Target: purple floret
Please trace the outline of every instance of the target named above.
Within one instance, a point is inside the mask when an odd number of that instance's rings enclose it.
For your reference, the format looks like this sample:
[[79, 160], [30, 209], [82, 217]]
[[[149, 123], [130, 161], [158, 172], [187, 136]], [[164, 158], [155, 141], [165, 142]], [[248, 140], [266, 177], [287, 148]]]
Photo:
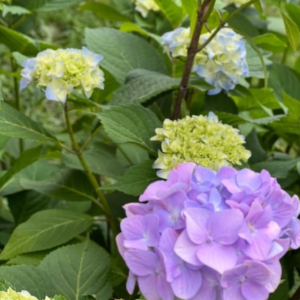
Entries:
[[282, 269], [279, 261], [290, 248], [297, 249], [300, 245], [300, 222], [298, 218], [300, 211], [298, 196], [290, 197], [266, 170], [256, 173], [248, 169], [238, 171], [230, 167], [223, 167], [217, 172], [185, 162], [172, 170], [167, 180], [151, 183], [140, 197], [140, 203], [132, 203], [125, 205], [126, 217], [121, 223], [121, 232], [117, 238], [118, 248], [130, 271], [127, 283], [128, 292], [132, 293], [137, 282], [142, 293], [147, 300], [266, 300], [270, 294], [279, 286]]

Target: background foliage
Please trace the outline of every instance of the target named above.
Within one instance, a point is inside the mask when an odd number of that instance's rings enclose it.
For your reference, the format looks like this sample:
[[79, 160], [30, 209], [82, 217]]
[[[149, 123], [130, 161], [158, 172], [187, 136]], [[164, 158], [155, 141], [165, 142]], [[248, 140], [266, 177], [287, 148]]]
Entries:
[[[0, 278], [4, 277], [19, 290], [25, 289], [38, 298], [59, 294], [71, 299], [105, 299], [116, 298], [135, 299], [135, 295], [129, 296], [125, 290], [126, 268], [116, 249], [113, 236], [94, 186], [74, 153], [65, 122], [62, 103], [46, 101], [42, 92], [32, 86], [19, 94], [20, 70], [25, 59], [47, 48], [80, 48], [85, 44], [90, 50], [105, 56], [101, 65], [105, 73], [105, 90], [95, 90], [90, 100], [74, 95], [70, 109], [72, 127], [81, 152], [107, 199], [113, 222], [117, 225], [124, 214], [122, 205], [136, 201], [147, 185], [158, 179], [152, 165], [157, 156], [158, 144], [149, 140], [165, 118], [171, 117], [184, 65], [182, 60], [170, 60], [160, 45], [160, 35], [177, 27], [193, 25], [196, 19], [196, 0], [155, 0], [162, 11], [155, 13], [151, 11], [145, 20], [136, 10], [130, 0], [83, 1], [79, 0], [18, 0], [4, 4], [0, 19], [0, 77], [3, 102], [0, 114], [0, 243], [2, 250], [0, 257]], [[290, 194], [300, 194], [300, 63], [299, 48], [300, 8], [298, 0], [284, 1], [273, 0], [258, 2], [234, 15], [227, 24], [247, 39], [247, 60], [251, 77], [243, 81], [233, 91], [212, 96], [206, 95], [211, 86], [198, 77], [192, 76], [189, 82], [189, 97], [182, 107], [182, 115], [200, 115], [213, 111], [225, 123], [238, 127], [246, 137], [246, 147], [253, 152], [248, 167], [256, 171], [267, 169]], [[294, 250], [283, 259], [284, 281], [270, 299], [275, 300], [288, 300], [299, 287], [300, 253]], [[234, 6], [217, 1], [207, 24], [212, 31], [220, 21], [235, 10]]]

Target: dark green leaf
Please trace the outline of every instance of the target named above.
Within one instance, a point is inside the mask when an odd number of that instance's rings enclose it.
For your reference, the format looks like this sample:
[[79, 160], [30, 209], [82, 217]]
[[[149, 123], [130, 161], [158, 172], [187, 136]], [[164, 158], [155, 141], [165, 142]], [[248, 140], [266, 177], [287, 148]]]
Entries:
[[49, 210], [41, 211], [35, 214], [27, 221], [18, 226], [14, 231], [7, 244], [0, 255], [0, 260], [6, 260], [14, 257], [20, 254], [48, 249], [58, 246], [70, 240], [90, 227], [93, 221], [91, 217], [87, 215], [71, 211], [63, 210], [54, 210]]
[[133, 196], [137, 196], [141, 194], [146, 188], [149, 184], [157, 180], [156, 171], [152, 168], [154, 161], [148, 160], [140, 163], [129, 168], [124, 175], [116, 184], [106, 187], [102, 187], [102, 189], [111, 190], [117, 190]]
[[31, 189], [36, 191], [44, 195], [55, 198], [70, 201], [94, 201], [94, 196], [93, 187], [83, 172], [79, 171], [73, 171], [69, 169], [63, 169], [44, 180], [39, 181], [22, 178], [21, 177], [20, 182], [24, 189]]
[[257, 133], [255, 129], [253, 129], [250, 134], [246, 137], [246, 143], [245, 147], [249, 150], [251, 151], [251, 156], [249, 160], [249, 163], [252, 164], [258, 163], [266, 160], [267, 158], [267, 154], [265, 150], [262, 147], [259, 141]]
[[132, 34], [123, 32], [109, 28], [91, 29], [87, 28], [85, 34], [86, 43], [89, 49], [104, 56], [104, 60], [100, 64], [113, 75], [120, 84], [124, 83], [127, 73], [132, 70], [137, 69], [145, 69], [162, 73], [167, 75], [167, 71], [162, 57], [156, 49], [142, 39]]
[[44, 140], [56, 140], [54, 136], [53, 136], [47, 131], [39, 124], [35, 122], [9, 105], [5, 103], [2, 104], [2, 109], [0, 112], [0, 126], [1, 134], [4, 135], [15, 138], [29, 139]]
[[126, 106], [112, 106], [102, 112], [97, 115], [102, 122], [105, 130], [109, 136], [114, 142], [119, 143], [133, 143], [137, 144], [150, 151], [156, 150], [155, 144], [149, 140], [150, 138], [155, 135], [155, 129], [160, 127], [163, 125], [152, 111], [139, 105], [128, 105]]
[[107, 5], [103, 3], [95, 2], [89, 2], [84, 4], [80, 7], [81, 12], [82, 11], [92, 11], [95, 15], [101, 19], [115, 22], [122, 21], [128, 21], [131, 19], [126, 16], [125, 16], [110, 6]]
[[83, 300], [85, 296], [94, 295], [96, 299], [107, 300], [112, 296], [112, 288], [109, 279], [111, 264], [108, 254], [97, 245], [87, 239], [86, 241], [80, 244], [63, 247], [53, 252], [44, 259], [39, 267], [44, 273], [55, 288], [57, 293], [64, 295], [69, 299]]

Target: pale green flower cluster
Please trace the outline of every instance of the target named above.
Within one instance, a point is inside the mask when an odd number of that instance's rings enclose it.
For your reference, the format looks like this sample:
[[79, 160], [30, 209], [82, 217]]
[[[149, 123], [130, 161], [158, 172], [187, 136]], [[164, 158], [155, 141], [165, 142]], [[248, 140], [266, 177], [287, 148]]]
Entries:
[[89, 98], [95, 88], [104, 89], [104, 74], [98, 65], [103, 58], [102, 56], [94, 53], [83, 47], [82, 50], [76, 49], [63, 49], [53, 50], [49, 49], [39, 53], [36, 58], [32, 58], [25, 61], [24, 68], [21, 73], [22, 79], [20, 83], [20, 90], [24, 89], [30, 82], [35, 81], [37, 85], [45, 89], [45, 94], [47, 99], [65, 102], [69, 94], [75, 89]]
[[206, 167], [216, 171], [223, 166], [229, 166], [235, 164], [240, 164], [240, 161], [247, 161], [251, 155], [250, 151], [246, 150], [243, 145], [244, 143], [244, 137], [239, 135], [239, 131], [231, 126], [219, 122], [218, 117], [211, 112], [208, 117], [202, 115], [198, 116], [187, 117], [181, 120], [173, 121], [166, 119], [163, 124], [163, 128], [156, 129], [156, 135], [150, 139], [153, 141], [158, 141], [162, 142], [161, 149], [158, 153], [158, 158], [152, 167], [160, 169], [156, 174], [163, 178], [167, 178], [170, 171], [179, 164], [185, 162], [193, 162], [200, 166]]
[[133, 0], [135, 4], [135, 10], [139, 11], [144, 18], [146, 18], [148, 14], [148, 12], [152, 10], [153, 11], [159, 11], [159, 7], [156, 3], [155, 0]]
[[[35, 297], [30, 295], [30, 293], [26, 291], [17, 292], [10, 288], [5, 292], [6, 291], [0, 291], [0, 300], [39, 300]], [[46, 297], [45, 300], [53, 300], [48, 297]]]

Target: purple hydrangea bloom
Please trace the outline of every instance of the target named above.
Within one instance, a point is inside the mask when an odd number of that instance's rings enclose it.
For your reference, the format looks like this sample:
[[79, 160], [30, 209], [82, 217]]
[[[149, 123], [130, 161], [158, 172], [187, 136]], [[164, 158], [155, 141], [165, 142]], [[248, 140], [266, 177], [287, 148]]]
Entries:
[[300, 245], [300, 222], [298, 218], [300, 211], [298, 196], [290, 197], [266, 170], [256, 173], [248, 169], [238, 171], [230, 167], [224, 167], [215, 172], [191, 163], [183, 163], [172, 170], [167, 181], [158, 181], [151, 184], [140, 197], [140, 203], [125, 204], [126, 217], [121, 223], [121, 232], [117, 238], [118, 248], [130, 271], [127, 283], [128, 292], [132, 293], [137, 282], [142, 293], [148, 300], [265, 300], [279, 286], [282, 269], [279, 261], [290, 248], [297, 249]]

